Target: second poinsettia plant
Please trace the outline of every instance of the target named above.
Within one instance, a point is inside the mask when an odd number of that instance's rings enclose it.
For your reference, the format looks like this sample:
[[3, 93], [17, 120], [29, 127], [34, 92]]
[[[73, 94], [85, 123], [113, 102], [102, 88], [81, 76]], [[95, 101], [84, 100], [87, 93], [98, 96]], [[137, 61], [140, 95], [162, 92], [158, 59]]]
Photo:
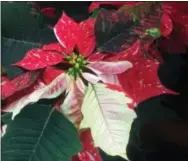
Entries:
[[79, 132], [82, 145], [82, 150], [72, 157], [73, 161], [81, 160], [82, 161], [101, 161], [102, 159], [99, 154], [98, 148], [100, 148], [109, 155], [115, 156], [118, 155], [128, 160], [126, 152], [126, 148], [129, 141], [129, 134], [132, 123], [136, 117], [134, 110], [138, 103], [151, 97], [165, 93], [173, 93], [161, 84], [158, 78], [157, 73], [159, 62], [145, 57], [143, 52], [151, 50], [151, 45], [160, 35], [160, 9], [157, 7], [152, 16], [148, 18], [144, 12], [141, 16], [124, 12], [124, 7], [117, 11], [109, 12], [102, 10], [97, 18], [90, 18], [84, 21], [77, 23], [64, 13], [57, 23], [54, 27], [54, 32], [58, 41], [50, 44], [44, 45], [40, 48], [35, 48], [28, 51], [23, 59], [12, 65], [23, 68], [26, 72], [10, 80], [4, 76], [1, 83], [2, 91], [2, 99], [7, 103], [3, 106], [2, 111], [12, 113], [12, 120], [16, 119], [17, 115], [29, 104], [37, 102], [41, 99], [53, 99], [52, 107], [71, 121], [75, 126]]

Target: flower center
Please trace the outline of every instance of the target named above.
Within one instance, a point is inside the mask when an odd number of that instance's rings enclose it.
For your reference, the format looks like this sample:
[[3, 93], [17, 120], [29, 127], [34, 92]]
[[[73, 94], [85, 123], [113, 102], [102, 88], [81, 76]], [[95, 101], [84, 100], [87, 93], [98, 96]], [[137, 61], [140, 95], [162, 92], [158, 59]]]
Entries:
[[68, 73], [69, 75], [73, 75], [75, 77], [79, 76], [82, 72], [82, 71], [86, 64], [86, 61], [82, 55], [73, 53], [71, 56], [67, 56], [66, 59], [69, 65], [70, 63], [72, 66], [72, 67], [68, 69]]

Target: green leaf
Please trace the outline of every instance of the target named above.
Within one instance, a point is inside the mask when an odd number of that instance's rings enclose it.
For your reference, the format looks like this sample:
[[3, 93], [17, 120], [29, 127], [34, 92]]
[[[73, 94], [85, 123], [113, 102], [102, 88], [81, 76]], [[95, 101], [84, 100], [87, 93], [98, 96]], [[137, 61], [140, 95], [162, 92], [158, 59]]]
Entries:
[[136, 111], [138, 117], [137, 118], [135, 121], [135, 128], [134, 128], [137, 132], [137, 134], [139, 134], [141, 129], [143, 125], [152, 121], [163, 120], [175, 120], [173, 119], [179, 120], [179, 118], [176, 113], [176, 112], [169, 108], [164, 105], [165, 104], [163, 103], [166, 99], [168, 95], [160, 95], [162, 96], [157, 96], [149, 99], [145, 101], [141, 102], [135, 110], [135, 113]]
[[99, 7], [98, 9], [97, 7], [93, 12], [91, 16], [89, 17], [94, 18], [96, 18], [98, 15], [100, 11]]
[[56, 41], [56, 39], [52, 30], [46, 25], [41, 25], [42, 22], [37, 19], [30, 14], [31, 8], [26, 3], [22, 2], [2, 2], [1, 5], [1, 14], [2, 30], [1, 41], [2, 65], [6, 68], [8, 72], [8, 76], [13, 77], [19, 74], [22, 71], [19, 69], [14, 67], [10, 67], [10, 65], [22, 59], [27, 51], [33, 48], [35, 48], [41, 46], [42, 44], [51, 43], [52, 41]]
[[12, 118], [12, 113], [6, 113], [1, 116], [2, 118], [3, 123], [8, 125], [9, 124], [12, 122], [11, 116]]
[[54, 109], [48, 106], [34, 104], [27, 107], [17, 116], [13, 122], [9, 123], [6, 133], [2, 138], [2, 160], [7, 161], [39, 161], [37, 160], [46, 161], [70, 161], [71, 156], [77, 153], [81, 150], [81, 145], [78, 134], [74, 126], [61, 114]]
[[89, 84], [83, 103], [82, 108], [82, 112], [84, 119], [83, 119], [85, 126], [87, 126], [91, 129], [92, 137], [93, 137], [95, 146], [100, 147], [103, 151], [109, 155], [114, 156], [118, 155], [123, 158], [127, 159], [126, 149], [129, 139], [129, 135], [131, 127], [133, 120], [137, 117], [134, 111], [128, 107], [129, 103], [132, 103], [133, 100], [131, 98], [127, 97], [125, 93], [118, 90], [114, 90], [110, 89], [107, 85], [98, 83], [100, 84], [93, 85]]
[[31, 49], [39, 46], [38, 44], [26, 41], [21, 41], [9, 38], [1, 37], [1, 42], [2, 58], [2, 62], [3, 66], [5, 66], [7, 70], [8, 76], [9, 77], [13, 77], [21, 73], [22, 70], [18, 68], [14, 67], [13, 67], [10, 65], [21, 60], [24, 56], [27, 51]]
[[25, 3], [21, 2], [11, 2], [13, 3], [7, 2], [3, 2], [1, 6], [2, 18], [1, 17], [2, 25], [2, 36], [6, 38], [11, 38], [17, 40], [35, 43], [41, 45], [39, 44], [47, 43], [51, 43], [52, 40], [56, 40], [52, 29], [51, 29], [46, 25], [40, 25], [41, 21], [40, 22], [30, 13], [31, 9], [31, 7]]

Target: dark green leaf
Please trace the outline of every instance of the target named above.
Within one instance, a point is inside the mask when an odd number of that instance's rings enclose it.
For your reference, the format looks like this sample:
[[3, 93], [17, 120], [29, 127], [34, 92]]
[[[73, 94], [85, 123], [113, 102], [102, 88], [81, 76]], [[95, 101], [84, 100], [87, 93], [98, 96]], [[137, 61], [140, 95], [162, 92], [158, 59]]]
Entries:
[[142, 5], [134, 6], [135, 7], [129, 6], [124, 6], [117, 11], [108, 11], [104, 9], [101, 9], [101, 11], [96, 20], [95, 27], [95, 33], [97, 45], [97, 49], [98, 51], [102, 51], [110, 53], [116, 53], [124, 50], [128, 48], [133, 45], [136, 41], [136, 40], [140, 39], [142, 42], [150, 43], [155, 39], [154, 34], [153, 32], [148, 34], [149, 33], [145, 34], [148, 29], [153, 29], [148, 31], [155, 31], [160, 27], [160, 21], [161, 13], [159, 9], [160, 8], [158, 5], [151, 3], [143, 3]]
[[22, 2], [11, 2], [13, 3], [7, 2], [3, 2], [1, 5], [1, 10], [2, 18], [1, 16], [2, 28], [2, 37], [9, 38], [21, 41], [27, 42], [31, 42], [36, 44], [51, 43], [51, 41], [56, 40], [53, 31], [46, 25], [39, 26], [43, 22], [39, 22], [30, 12], [31, 12], [31, 8], [29, 6]]
[[11, 121], [12, 113], [6, 113], [1, 116], [2, 118], [3, 123], [8, 125], [9, 123], [10, 125]]
[[11, 64], [15, 63], [23, 59], [24, 56], [26, 52], [33, 48], [38, 47], [39, 47], [39, 44], [22, 40], [22, 41], [14, 39], [2, 37], [1, 40], [2, 59], [2, 65], [6, 67], [7, 71], [9, 77], [13, 77], [19, 74], [22, 70], [18, 68], [14, 67], [11, 66]]
[[18, 116], [16, 116], [15, 120], [8, 125], [6, 133], [2, 139], [2, 149], [1, 153], [3, 161], [40, 161], [38, 160], [45, 161], [70, 161], [71, 156], [77, 153], [81, 150], [81, 145], [78, 134], [75, 128], [72, 123], [67, 120], [64, 116], [56, 111], [52, 108], [48, 106], [34, 104], [29, 106], [25, 107]]
[[[134, 147], [139, 150], [140, 146], [140, 141], [139, 134], [140, 136], [140, 131], [145, 124], [148, 123], [155, 121], [166, 120], [177, 120], [181, 119], [177, 116], [176, 112], [171, 109], [167, 107], [162, 103], [169, 97], [171, 97], [171, 95], [160, 95], [162, 96], [157, 96], [149, 99], [145, 101], [141, 102], [135, 110], [137, 117], [134, 121], [130, 132], [130, 138], [129, 142], [130, 146]], [[135, 153], [134, 155], [133, 152], [130, 152], [131, 157], [135, 157]]]
[[43, 25], [41, 26], [42, 21], [38, 22], [40, 21], [30, 14], [31, 8], [23, 2], [2, 2], [1, 5], [1, 14], [2, 30], [1, 41], [2, 61], [2, 65], [6, 68], [8, 72], [8, 76], [12, 76], [11, 77], [15, 76], [21, 72], [21, 70], [13, 67], [10, 67], [11, 64], [21, 60], [27, 51], [33, 48], [41, 46], [43, 44], [50, 43], [56, 41], [56, 39], [53, 32], [47, 25]]
[[103, 151], [99, 148], [100, 156], [102, 157], [103, 161], [128, 161], [123, 158], [119, 156], [112, 156], [108, 155]]

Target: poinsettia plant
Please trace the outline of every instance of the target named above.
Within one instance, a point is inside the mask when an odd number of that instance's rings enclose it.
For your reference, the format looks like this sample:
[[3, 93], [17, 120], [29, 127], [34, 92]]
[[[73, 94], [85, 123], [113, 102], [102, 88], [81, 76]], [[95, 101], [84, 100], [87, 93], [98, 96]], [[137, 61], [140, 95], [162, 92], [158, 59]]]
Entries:
[[[80, 22], [76, 22], [64, 12], [53, 28], [57, 41], [35, 47], [28, 51], [22, 59], [12, 65], [21, 68], [24, 72], [17, 76], [11, 79], [5, 76], [2, 77], [1, 84], [2, 93], [1, 98], [5, 103], [2, 108], [4, 113], [3, 118], [5, 124], [2, 129], [3, 157], [6, 161], [10, 158], [16, 158], [35, 161], [38, 160], [58, 160], [87, 161], [103, 161], [99, 153], [99, 148], [109, 155], [114, 156], [119, 156], [125, 159], [128, 159], [126, 148], [129, 142], [129, 134], [132, 123], [137, 116], [134, 110], [140, 102], [152, 97], [165, 93], [175, 93], [166, 88], [161, 84], [157, 74], [158, 67], [161, 59], [156, 43], [160, 37], [169, 35], [172, 31], [172, 21], [162, 9], [161, 4], [155, 3], [142, 2], [135, 5], [129, 4], [122, 4], [118, 10], [109, 10], [101, 9], [98, 14]], [[46, 102], [41, 105], [40, 100], [51, 100], [50, 105]]]

